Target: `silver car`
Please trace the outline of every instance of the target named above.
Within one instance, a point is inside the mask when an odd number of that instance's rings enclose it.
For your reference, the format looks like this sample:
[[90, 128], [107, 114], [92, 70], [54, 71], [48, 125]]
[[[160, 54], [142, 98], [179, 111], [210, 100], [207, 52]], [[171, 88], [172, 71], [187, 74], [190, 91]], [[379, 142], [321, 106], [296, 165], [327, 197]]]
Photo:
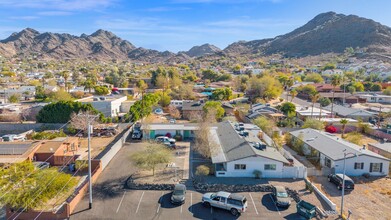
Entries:
[[207, 207], [211, 207], [210, 206], [223, 209], [228, 210], [230, 211], [232, 215], [236, 216], [241, 213], [245, 212], [247, 208], [247, 199], [243, 195], [228, 193], [230, 192], [219, 191], [221, 192], [213, 193], [207, 193], [203, 195], [202, 200], [202, 204]]

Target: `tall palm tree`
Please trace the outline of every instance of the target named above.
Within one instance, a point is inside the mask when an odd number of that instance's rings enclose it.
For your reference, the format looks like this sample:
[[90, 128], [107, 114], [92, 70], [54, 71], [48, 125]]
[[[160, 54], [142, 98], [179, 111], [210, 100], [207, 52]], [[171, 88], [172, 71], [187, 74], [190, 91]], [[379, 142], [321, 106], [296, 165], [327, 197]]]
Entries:
[[312, 102], [311, 119], [313, 116], [313, 112], [314, 104], [318, 101], [320, 97], [319, 93], [312, 93], [314, 94], [310, 94], [310, 98]]
[[64, 78], [65, 91], [67, 91], [67, 85], [68, 79], [70, 76], [69, 71], [62, 71], [61, 73], [60, 71], [60, 76]]
[[337, 86], [341, 84], [341, 76], [339, 75], [333, 75], [332, 77], [331, 84], [333, 87], [333, 95], [332, 99], [331, 114], [332, 118], [334, 118], [333, 107], [334, 107], [334, 103], [335, 89]]
[[342, 138], [344, 138], [345, 131], [346, 125], [348, 122], [348, 120], [346, 119], [341, 119], [340, 122], [342, 125], [342, 130], [341, 128], [342, 132]]

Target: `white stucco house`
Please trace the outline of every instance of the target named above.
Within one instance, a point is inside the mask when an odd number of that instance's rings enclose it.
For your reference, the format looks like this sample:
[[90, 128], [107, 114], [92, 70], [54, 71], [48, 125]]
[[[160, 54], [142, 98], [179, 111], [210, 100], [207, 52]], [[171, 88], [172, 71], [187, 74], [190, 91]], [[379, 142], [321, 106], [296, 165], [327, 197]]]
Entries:
[[84, 104], [90, 104], [96, 109], [101, 112], [106, 116], [104, 117], [115, 117], [120, 115], [121, 111], [121, 107], [122, 103], [126, 101], [128, 97], [119, 95], [118, 96], [114, 95], [110, 95], [108, 96], [94, 96], [83, 98], [76, 101], [78, 101]]
[[238, 129], [238, 126], [228, 122], [222, 122], [216, 125], [218, 126], [210, 128], [210, 135], [209, 137], [212, 149], [212, 162], [215, 166], [215, 175], [218, 177], [254, 177], [254, 171], [256, 170], [261, 172], [262, 178], [303, 178], [305, 174], [304, 167], [299, 167], [291, 166], [288, 161], [277, 149], [268, 146], [260, 140], [257, 136], [260, 130], [257, 126], [246, 124], [243, 128], [245, 129]]
[[329, 169], [331, 173], [343, 173], [344, 154], [346, 153], [346, 175], [351, 176], [360, 176], [368, 172], [372, 176], [388, 176], [390, 159], [384, 157], [367, 149], [347, 141], [333, 134], [308, 128], [291, 132], [293, 143], [299, 138], [303, 141], [304, 150], [304, 154], [308, 155], [312, 153], [312, 157], [316, 158], [317, 157], [322, 168]]

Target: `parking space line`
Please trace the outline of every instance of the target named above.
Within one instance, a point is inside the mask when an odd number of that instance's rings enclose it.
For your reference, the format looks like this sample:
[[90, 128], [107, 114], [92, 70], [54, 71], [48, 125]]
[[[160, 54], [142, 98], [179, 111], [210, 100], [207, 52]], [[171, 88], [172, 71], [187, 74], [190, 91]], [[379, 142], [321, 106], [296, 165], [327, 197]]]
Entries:
[[137, 214], [139, 209], [144, 193], [146, 192], [144, 190], [140, 198], [136, 211]]
[[190, 212], [192, 212], [192, 193], [190, 193], [191, 198], [190, 199]]
[[269, 195], [271, 199], [279, 214], [280, 216], [281, 214], [275, 202], [274, 201], [273, 197], [269, 194]]
[[182, 213], [183, 207], [183, 203], [180, 207], [180, 213]]
[[213, 207], [211, 205], [210, 209], [211, 207], [211, 214], [213, 214]]
[[254, 207], [257, 215], [260, 214], [258, 212], [255, 204], [252, 196], [250, 192], [249, 194], [251, 199]]
[[162, 199], [164, 192], [163, 193], [162, 191], [161, 196], [158, 203], [159, 203], [156, 213], [158, 213], [160, 209], [162, 201]]
[[126, 191], [124, 191], [124, 193], [121, 199], [117, 209], [116, 212], [117, 214], [120, 208], [126, 193]]

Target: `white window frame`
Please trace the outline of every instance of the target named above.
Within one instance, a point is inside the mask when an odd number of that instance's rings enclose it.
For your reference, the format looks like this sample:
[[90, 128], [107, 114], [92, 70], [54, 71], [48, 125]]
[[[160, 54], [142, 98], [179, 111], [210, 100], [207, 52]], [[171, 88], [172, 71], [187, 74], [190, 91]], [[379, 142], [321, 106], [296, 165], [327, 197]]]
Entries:
[[246, 170], [246, 164], [235, 164], [234, 167], [235, 170]]
[[275, 164], [264, 164], [264, 170], [273, 171], [275, 171], [277, 167], [277, 165]]

